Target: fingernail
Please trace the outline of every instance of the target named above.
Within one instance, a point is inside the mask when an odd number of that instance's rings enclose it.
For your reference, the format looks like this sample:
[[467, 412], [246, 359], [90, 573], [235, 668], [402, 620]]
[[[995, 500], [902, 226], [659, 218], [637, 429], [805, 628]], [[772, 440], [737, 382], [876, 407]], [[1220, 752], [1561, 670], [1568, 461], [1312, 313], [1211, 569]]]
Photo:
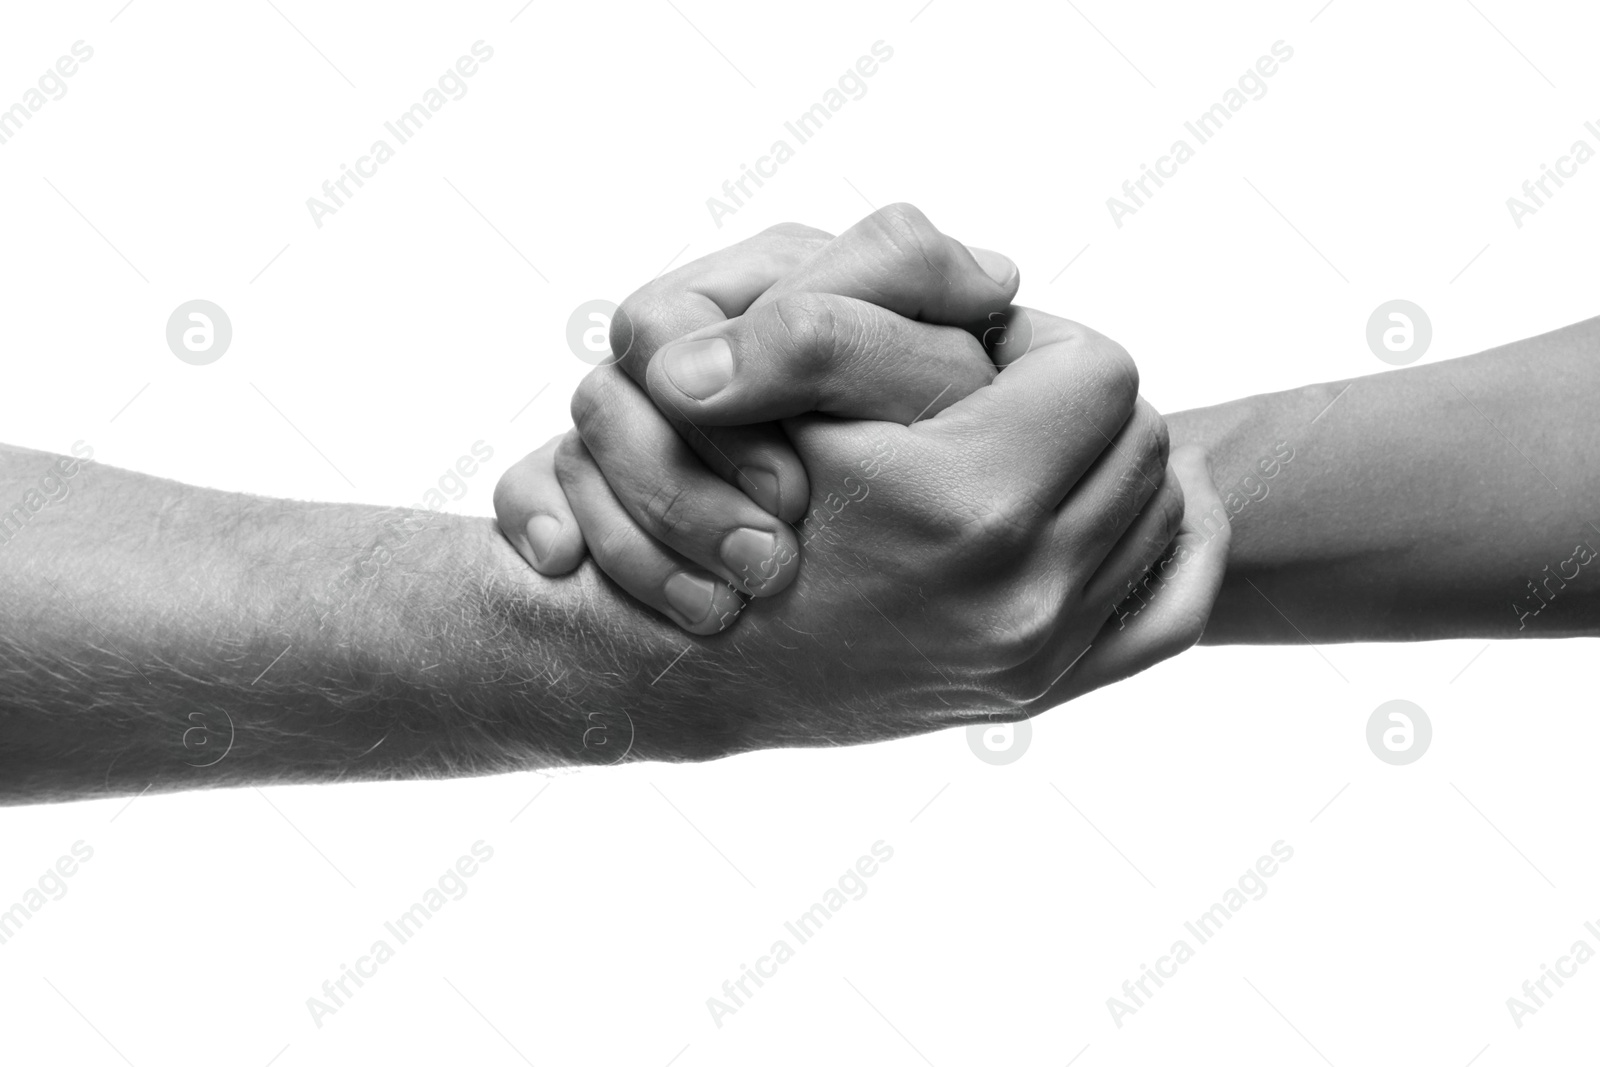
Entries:
[[738, 528], [723, 538], [720, 550], [720, 558], [749, 591], [760, 590], [776, 573], [776, 537], [770, 532], [749, 528]]
[[695, 399], [707, 399], [728, 385], [733, 375], [733, 363], [731, 349], [727, 341], [718, 337], [669, 345], [661, 354], [668, 377], [677, 388]]
[[969, 247], [969, 251], [982, 269], [998, 285], [1005, 288], [1014, 279], [1018, 271], [1017, 265], [1009, 258], [997, 252], [977, 247]]
[[664, 585], [664, 594], [670, 605], [692, 625], [696, 625], [704, 621], [712, 612], [715, 590], [715, 586], [710, 580], [698, 577], [685, 572], [678, 572], [669, 578]]
[[544, 563], [562, 526], [561, 521], [549, 515], [537, 514], [528, 519], [526, 526], [526, 534], [530, 546], [539, 563]]
[[777, 473], [761, 468], [752, 467], [744, 469], [741, 473], [750, 497], [760, 506], [771, 514], [778, 515], [781, 504], [780, 484]]

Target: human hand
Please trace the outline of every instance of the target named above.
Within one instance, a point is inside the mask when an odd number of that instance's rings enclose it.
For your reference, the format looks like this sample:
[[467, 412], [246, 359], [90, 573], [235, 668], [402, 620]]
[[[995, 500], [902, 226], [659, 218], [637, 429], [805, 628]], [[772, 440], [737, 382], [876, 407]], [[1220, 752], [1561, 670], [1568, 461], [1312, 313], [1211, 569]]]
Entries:
[[[1100, 650], [1078, 661], [1113, 607], [1168, 547], [1182, 507], [1176, 485], [1164, 479], [1164, 432], [1158, 416], [1135, 400], [1136, 378], [1124, 352], [1089, 330], [1033, 311], [1002, 313], [987, 338], [1008, 373], [987, 390], [974, 378], [975, 352], [946, 337], [948, 364], [913, 360], [927, 345], [911, 323], [795, 292], [791, 285], [772, 329], [761, 330], [759, 313], [698, 331], [690, 341], [727, 340], [735, 371], [726, 388], [703, 400], [675, 387], [660, 360], [647, 362], [644, 375], [661, 403], [690, 425], [747, 422], [822, 408], [838, 414], [916, 418], [905, 401], [907, 386], [933, 394], [932, 412], [964, 393], [968, 400], [911, 428], [804, 416], [786, 424], [800, 449], [828, 512], [813, 512], [814, 528], [837, 536], [807, 547], [825, 562], [809, 564], [796, 589], [756, 613], [763, 633], [775, 622], [794, 632], [815, 610], [858, 615], [846, 629], [876, 634], [864, 644], [903, 659], [907, 643], [938, 678], [933, 691], [974, 691], [980, 706], [1007, 692], [1006, 679], [1036, 684], [1051, 667], [1062, 666], [1024, 699], [1015, 688], [1000, 703], [1036, 707], [1121, 677], [1194, 643], [1216, 590], [1226, 552], [1226, 529], [1184, 528], [1161, 577], [1146, 586], [1147, 608], [1122, 611], [1095, 642]], [[608, 573], [629, 575], [628, 560], [649, 556], [650, 541], [585, 445], [570, 438], [559, 450], [546, 446], [509, 474], [496, 496], [504, 529], [517, 530], [522, 513], [555, 513], [605, 546], [596, 556]], [[849, 263], [923, 281], [922, 307], [878, 276], [874, 284], [910, 310], [924, 312], [963, 281], [935, 268], [925, 250], [949, 241], [913, 212], [898, 209], [878, 225], [855, 229], [809, 265], [813, 277], [839, 277]], [[731, 271], [714, 256], [684, 269], [695, 275], [677, 304], [657, 288], [646, 305], [669, 312], [700, 301], [739, 311], [727, 289], [742, 283], [746, 302], [780, 303], [755, 271]], [[644, 397], [612, 387], [582, 421], [584, 434], [625, 438], [652, 414]], [[777, 232], [729, 251], [782, 265], [796, 238], [813, 245], [818, 235]], [[1217, 503], [1200, 456], [1177, 456], [1174, 465], [1204, 511]], [[739, 604], [728, 589], [723, 609], [713, 597], [705, 618], [719, 625]], [[915, 373], [932, 364], [951, 379], [935, 391]], [[919, 461], [900, 473], [902, 445]], [[560, 487], [584, 502], [566, 510]], [[900, 634], [884, 646], [884, 619]], [[561, 546], [574, 566], [583, 547]], [[845, 331], [838, 330], [840, 307], [850, 311]], [[877, 481], [892, 464], [899, 477]]]
[[[552, 441], [506, 473], [496, 491], [497, 513], [506, 536], [536, 570], [551, 576], [569, 572], [585, 555], [584, 533], [559, 487], [557, 449], [584, 450], [617, 491], [617, 498], [659, 546], [629, 544], [596, 560], [622, 587], [696, 634], [715, 633], [734, 619], [743, 604], [734, 591], [768, 597], [787, 589], [798, 567], [795, 521], [805, 515], [810, 496], [806, 471], [778, 423], [758, 414], [719, 427], [695, 424], [675, 405], [652, 408], [643, 388], [658, 349], [699, 327], [728, 321], [729, 314], [773, 344], [751, 348], [737, 387], [757, 402], [775, 386], [794, 394], [806, 385], [791, 372], [793, 359], [836, 360], [839, 373], [814, 376], [808, 383], [823, 390], [800, 407], [833, 415], [909, 421], [938, 411], [993, 379], [996, 368], [973, 333], [991, 328], [1015, 295], [1020, 273], [1004, 255], [967, 248], [936, 231], [914, 209], [897, 207], [872, 215], [836, 241], [824, 232], [787, 224], [686, 266], [634, 293], [619, 309], [610, 332], [617, 363], [592, 372], [573, 399], [574, 434]], [[830, 339], [831, 352], [788, 331], [814, 328], [824, 320], [855, 335]]]

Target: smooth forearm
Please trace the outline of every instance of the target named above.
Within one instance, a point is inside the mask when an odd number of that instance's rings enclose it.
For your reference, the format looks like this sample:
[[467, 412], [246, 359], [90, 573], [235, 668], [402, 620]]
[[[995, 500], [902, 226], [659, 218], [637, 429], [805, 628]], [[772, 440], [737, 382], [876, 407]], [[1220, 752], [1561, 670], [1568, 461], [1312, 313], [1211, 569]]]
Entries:
[[1208, 448], [1233, 526], [1228, 577], [1204, 638], [1208, 643], [1261, 643], [1600, 634], [1600, 568], [1590, 556], [1600, 545], [1600, 431], [1593, 414], [1600, 402], [1600, 322], [1599, 318], [1466, 358], [1264, 396], [1169, 416], [1173, 444], [1198, 443]]
[[[696, 754], [705, 745], [670, 707], [672, 686], [648, 692], [657, 713], [640, 715], [650, 664], [681, 647], [662, 626], [609, 590], [591, 569], [556, 582], [531, 573], [489, 522], [401, 509], [300, 503], [206, 490], [92, 464], [57, 482], [67, 490], [0, 529], [0, 591], [8, 610], [0, 626], [0, 802], [248, 783], [474, 774], [584, 760], [610, 762], [632, 744], [632, 755], [670, 758]], [[0, 501], [25, 502], [57, 458], [42, 453], [0, 448]], [[633, 730], [636, 719], [667, 727]]]

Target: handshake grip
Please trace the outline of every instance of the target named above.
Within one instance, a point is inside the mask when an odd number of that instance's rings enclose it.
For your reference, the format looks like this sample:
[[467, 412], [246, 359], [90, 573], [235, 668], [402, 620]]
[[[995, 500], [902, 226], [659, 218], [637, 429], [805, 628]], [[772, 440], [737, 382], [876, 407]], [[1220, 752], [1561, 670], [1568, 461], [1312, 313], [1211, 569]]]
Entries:
[[[893, 204], [836, 237], [798, 225], [779, 226], [664, 276], [627, 298], [611, 326], [617, 361], [591, 371], [572, 399], [574, 428], [509, 469], [496, 490], [496, 508], [505, 536], [534, 569], [551, 578], [573, 572], [587, 556], [628, 594], [682, 629], [733, 649], [803, 633], [814, 643], [797, 660], [831, 649], [848, 665], [869, 649], [907, 665], [918, 685], [1012, 717], [1134, 672], [1197, 641], [1221, 583], [1228, 531], [1211, 529], [1202, 544], [1184, 526], [1186, 490], [1205, 513], [1217, 502], [1203, 456], [1180, 453], [1169, 467], [1165, 422], [1138, 394], [1138, 370], [1122, 346], [1077, 323], [1012, 304], [1021, 276], [1011, 259], [949, 238], [911, 206]], [[1134, 593], [1138, 610], [1118, 609]]]

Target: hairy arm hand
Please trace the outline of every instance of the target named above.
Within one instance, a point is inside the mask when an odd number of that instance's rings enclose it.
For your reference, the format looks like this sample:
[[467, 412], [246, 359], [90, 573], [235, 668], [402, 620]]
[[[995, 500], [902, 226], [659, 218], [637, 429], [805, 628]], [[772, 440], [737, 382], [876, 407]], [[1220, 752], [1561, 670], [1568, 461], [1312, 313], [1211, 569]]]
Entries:
[[0, 733], [0, 804], [206, 786], [481, 774], [568, 762], [612, 762], [630, 749], [634, 757], [681, 759], [716, 754], [728, 744], [697, 699], [671, 677], [647, 684], [683, 647], [671, 628], [608, 587], [591, 566], [558, 582], [526, 568], [489, 520], [353, 505], [303, 503], [202, 489], [69, 457], [0, 446]]
[[1208, 451], [1233, 529], [1225, 582], [1204, 637], [1206, 643], [1271, 643], [1581, 636], [1600, 634], [1600, 426], [1593, 415], [1600, 402], [1600, 318], [1460, 359], [1252, 398], [1167, 416], [1173, 445], [1200, 444]]

